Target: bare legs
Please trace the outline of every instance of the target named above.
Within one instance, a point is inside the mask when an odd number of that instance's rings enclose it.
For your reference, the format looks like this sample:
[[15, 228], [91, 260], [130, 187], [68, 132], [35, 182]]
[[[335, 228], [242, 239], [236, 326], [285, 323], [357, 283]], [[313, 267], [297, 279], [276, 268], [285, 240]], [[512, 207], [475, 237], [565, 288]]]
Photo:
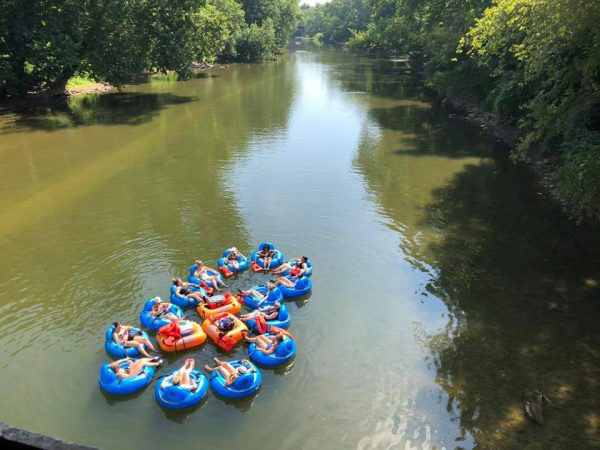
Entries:
[[136, 348], [140, 353], [149, 358], [151, 355], [146, 351], [144, 346], [148, 347], [151, 351], [155, 352], [156, 351], [152, 343], [145, 337], [140, 335], [135, 335], [132, 340], [125, 340], [120, 343], [125, 347], [132, 348]]
[[265, 296], [259, 292], [255, 290], [247, 290], [249, 291], [240, 290], [240, 294], [243, 296], [250, 296], [254, 297], [258, 299], [263, 299]]
[[229, 287], [217, 276], [212, 276], [205, 273], [203, 276], [203, 281], [212, 283], [212, 284], [218, 292], [222, 290], [218, 287]]
[[283, 277], [279, 277], [275, 282], [276, 285], [283, 285], [287, 287], [293, 287], [296, 285], [297, 281], [291, 281], [290, 279]]
[[266, 348], [271, 342], [267, 337], [263, 335], [259, 335], [254, 337], [247, 336], [247, 334], [244, 334], [244, 340], [247, 342], [251, 343], [255, 343], [262, 348]]
[[190, 377], [191, 373], [194, 368], [195, 364], [195, 360], [192, 358], [187, 358], [183, 367], [179, 369], [178, 373], [180, 377], [180, 385], [187, 385], [191, 386], [191, 390], [194, 391], [197, 387], [196, 381]]
[[[211, 367], [206, 364], [204, 368], [210, 373], [217, 371], [222, 375], [225, 380], [225, 385], [228, 386], [232, 385], [239, 376], [240, 374], [237, 369], [232, 366], [229, 362], [220, 361], [217, 357], [214, 358], [216, 365], [215, 367]], [[250, 367], [249, 371], [254, 371], [254, 369], [246, 358], [241, 361], [246, 367]]]
[[[155, 367], [159, 366], [163, 361], [155, 358], [143, 358], [136, 360], [127, 358], [112, 362], [109, 366], [116, 374], [118, 378], [128, 378], [133, 377], [141, 373], [146, 366]], [[129, 367], [128, 371], [123, 370], [120, 366], [123, 362], [128, 362]]]
[[279, 275], [285, 272], [286, 271], [291, 270], [292, 268], [288, 263], [284, 263], [284, 264], [273, 270], [273, 272], [274, 274]]

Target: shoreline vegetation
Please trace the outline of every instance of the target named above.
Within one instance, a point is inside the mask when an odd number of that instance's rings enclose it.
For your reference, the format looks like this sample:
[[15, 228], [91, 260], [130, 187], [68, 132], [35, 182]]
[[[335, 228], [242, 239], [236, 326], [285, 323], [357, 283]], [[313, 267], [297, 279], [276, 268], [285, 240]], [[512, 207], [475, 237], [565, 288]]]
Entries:
[[[286, 45], [297, 26], [301, 13], [296, 0], [169, 0], [126, 0], [119, 2], [108, 2], [97, 0], [55, 2], [6, 0], [0, 18], [0, 99], [18, 103], [21, 98], [61, 97], [69, 93], [68, 82], [75, 80], [72, 92], [85, 92], [109, 89], [108, 84], [117, 87], [139, 81], [147, 73], [176, 73], [180, 79], [193, 77], [195, 64], [212, 64], [218, 61], [236, 61], [247, 62], [273, 59], [278, 50]], [[86, 79], [96, 80], [98, 84], [93, 87]]]
[[559, 199], [576, 221], [600, 220], [600, 27], [600, 3], [575, 0], [467, 0], [459, 2], [444, 0], [334, 0], [325, 4], [301, 7], [303, 15], [296, 36], [319, 36], [323, 43], [343, 46], [350, 51], [371, 53], [382, 52], [391, 56], [412, 55], [427, 87], [433, 90], [445, 104], [465, 113], [468, 118], [495, 133], [495, 129], [511, 142], [511, 160], [530, 163], [555, 198]]

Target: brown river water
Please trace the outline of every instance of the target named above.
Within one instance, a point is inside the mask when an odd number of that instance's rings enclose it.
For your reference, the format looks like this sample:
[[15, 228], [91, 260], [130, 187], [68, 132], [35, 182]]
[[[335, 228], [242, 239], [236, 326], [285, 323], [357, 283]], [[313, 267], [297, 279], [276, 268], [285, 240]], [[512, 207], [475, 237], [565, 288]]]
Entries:
[[[74, 98], [66, 105], [0, 116], [0, 421], [75, 442], [108, 449], [175, 448], [314, 449], [588, 448], [600, 445], [599, 353], [600, 349], [600, 229], [575, 223], [542, 190], [530, 172], [507, 161], [507, 149], [469, 124], [440, 112], [404, 63], [354, 56], [333, 50], [294, 51], [277, 62], [212, 69], [199, 78], [183, 82], [159, 81], [127, 87], [121, 92]], [[255, 398], [227, 402], [210, 393], [200, 406], [184, 412], [163, 411], [156, 402], [153, 389], [121, 399], [103, 394], [96, 383], [100, 366], [111, 359], [103, 349], [105, 328], [115, 319], [136, 325], [144, 300], [157, 295], [167, 298], [171, 276], [184, 276], [193, 259], [214, 260], [231, 244], [248, 254], [263, 240], [271, 240], [289, 257], [307, 254], [314, 264], [312, 296], [289, 302], [298, 354], [292, 366], [263, 372], [263, 386]], [[541, 389], [553, 402], [544, 409], [545, 425], [533, 424], [522, 412], [523, 391]], [[195, 349], [167, 357], [162, 374], [193, 356], [201, 366], [222, 353], [210, 341]], [[265, 282], [267, 275], [245, 272], [230, 281], [233, 289]], [[230, 356], [246, 357], [246, 346], [238, 346]]]

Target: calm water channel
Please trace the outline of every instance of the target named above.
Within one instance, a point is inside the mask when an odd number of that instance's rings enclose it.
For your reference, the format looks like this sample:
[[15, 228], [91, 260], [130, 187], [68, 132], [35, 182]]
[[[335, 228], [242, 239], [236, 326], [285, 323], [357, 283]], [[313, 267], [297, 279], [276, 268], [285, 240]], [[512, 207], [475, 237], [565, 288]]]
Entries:
[[[468, 124], [437, 112], [420, 84], [412, 80], [404, 64], [328, 51], [297, 51], [275, 63], [215, 68], [204, 77], [184, 82], [156, 82], [128, 87], [119, 93], [73, 99], [69, 106], [0, 118], [0, 422], [106, 449], [168, 448], [326, 449], [443, 448], [585, 448], [600, 445], [599, 380], [600, 232], [573, 224], [540, 189], [529, 172], [506, 161], [506, 150]], [[158, 408], [152, 389], [124, 400], [106, 396], [97, 388], [98, 367], [109, 359], [103, 348], [104, 329], [115, 319], [136, 324], [144, 300], [157, 294], [167, 298], [170, 276], [184, 275], [194, 258], [214, 259], [232, 243], [248, 253], [265, 238], [271, 240], [290, 257], [307, 254], [315, 265], [312, 297], [289, 303], [299, 352], [294, 364], [284, 370], [265, 370], [262, 391], [252, 400], [228, 403], [210, 394], [200, 407], [180, 414]], [[521, 393], [537, 387], [552, 399], [543, 428], [528, 421], [522, 413]], [[168, 358], [167, 370], [193, 355], [202, 366], [220, 352], [209, 341], [200, 348]], [[231, 282], [236, 289], [264, 281], [265, 276], [246, 272]], [[232, 356], [247, 355], [240, 346]]]

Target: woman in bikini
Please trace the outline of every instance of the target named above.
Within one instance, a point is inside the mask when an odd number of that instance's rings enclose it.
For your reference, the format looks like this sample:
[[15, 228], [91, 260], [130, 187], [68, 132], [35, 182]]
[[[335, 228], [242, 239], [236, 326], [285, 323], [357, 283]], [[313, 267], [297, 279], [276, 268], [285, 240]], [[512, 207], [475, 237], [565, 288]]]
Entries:
[[168, 386], [169, 382], [173, 385], [189, 391], [194, 392], [197, 388], [197, 384], [195, 380], [190, 376], [193, 369], [195, 365], [195, 360], [192, 358], [187, 358], [183, 366], [171, 377], [165, 377], [161, 384], [161, 388], [165, 388]]
[[[157, 357], [152, 358], [143, 358], [135, 360], [128, 358], [121, 359], [109, 364], [109, 368], [114, 372], [119, 379], [125, 379], [133, 377], [140, 374], [145, 367], [156, 367], [162, 364], [163, 360]], [[122, 363], [126, 363], [125, 367], [121, 367]]]
[[258, 309], [250, 313], [246, 314], [240, 316], [240, 320], [244, 322], [251, 319], [255, 319], [259, 316], [261, 316], [266, 320], [273, 320], [278, 317], [281, 305], [278, 301], [271, 305], [266, 306]]
[[199, 302], [206, 301], [207, 297], [200, 292], [192, 290], [192, 287], [201, 288], [198, 284], [193, 283], [185, 282], [180, 278], [173, 278], [172, 282], [176, 287], [175, 294], [182, 299], [189, 298], [195, 299]]
[[271, 248], [269, 244], [265, 244], [256, 254], [258, 258], [262, 258], [263, 260], [263, 271], [268, 272], [272, 259], [273, 255], [275, 254], [275, 250]]
[[257, 306], [259, 306], [267, 300], [272, 290], [276, 288], [276, 285], [273, 283], [269, 283], [266, 285], [267, 289], [266, 292], [263, 294], [253, 289], [245, 291], [238, 288], [238, 293], [243, 296], [250, 296], [258, 299]]
[[276, 279], [270, 281], [276, 286], [284, 286], [290, 288], [291, 288], [295, 287], [300, 278], [299, 276], [289, 276], [287, 277], [281, 276]]
[[211, 282], [214, 287], [217, 291], [221, 291], [220, 287], [228, 287], [221, 279], [218, 271], [207, 266], [201, 261], [197, 260], [196, 263], [197, 267], [194, 273], [194, 276], [206, 282]]
[[[285, 263], [273, 271], [274, 274], [279, 275], [287, 271], [288, 271], [291, 276], [301, 277], [305, 274], [308, 268], [307, 263], [309, 257], [303, 256], [299, 258], [295, 258]], [[295, 264], [291, 264], [293, 261]]]
[[211, 367], [207, 365], [204, 366], [205, 370], [206, 370], [210, 373], [217, 371], [219, 371], [226, 381], [225, 382], [225, 386], [231, 386], [239, 376], [248, 373], [255, 372], [254, 366], [246, 359], [241, 360], [242, 365], [236, 369], [230, 363], [221, 361], [216, 357], [212, 359], [215, 361], [216, 365], [215, 367]]
[[274, 353], [280, 343], [284, 341], [284, 334], [280, 331], [276, 331], [274, 335], [259, 335], [254, 337], [250, 337], [244, 334], [244, 340], [249, 343], [256, 343], [256, 349], [266, 354]]
[[227, 262], [233, 266], [236, 272], [237, 271], [239, 270], [239, 263], [238, 259], [244, 257], [244, 255], [240, 253], [236, 247], [232, 247], [226, 257]]
[[114, 329], [112, 337], [115, 342], [124, 346], [124, 347], [137, 348], [144, 356], [148, 357], [152, 356], [145, 350], [144, 346], [148, 347], [151, 351], [156, 352], [156, 351], [152, 343], [142, 334], [141, 330], [134, 331], [133, 327], [123, 325], [118, 321], [113, 323]]

